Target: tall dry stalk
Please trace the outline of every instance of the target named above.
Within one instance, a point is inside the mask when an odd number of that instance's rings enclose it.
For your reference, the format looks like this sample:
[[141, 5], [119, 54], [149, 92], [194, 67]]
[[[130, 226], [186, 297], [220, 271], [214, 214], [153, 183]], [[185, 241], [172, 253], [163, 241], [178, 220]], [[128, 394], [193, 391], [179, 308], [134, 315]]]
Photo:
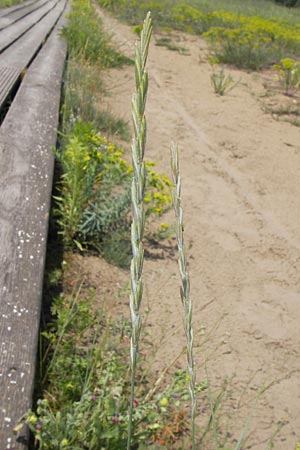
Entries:
[[182, 285], [180, 289], [181, 298], [184, 311], [184, 327], [187, 343], [187, 369], [189, 377], [189, 388], [191, 403], [191, 424], [192, 450], [195, 450], [195, 415], [196, 409], [195, 386], [195, 377], [193, 351], [193, 339], [192, 316], [192, 302], [190, 296], [190, 286], [189, 275], [187, 267], [186, 253], [184, 243], [183, 228], [183, 213], [181, 205], [181, 182], [179, 169], [178, 148], [174, 145], [171, 146], [171, 166], [173, 186], [172, 197], [176, 220], [176, 230], [178, 250], [178, 257], [179, 269]]
[[130, 306], [131, 328], [130, 360], [131, 368], [131, 387], [129, 405], [129, 418], [128, 431], [127, 450], [130, 450], [132, 429], [135, 377], [139, 340], [141, 327], [140, 306], [142, 298], [143, 285], [142, 280], [142, 273], [144, 254], [142, 241], [145, 221], [144, 204], [145, 174], [144, 154], [146, 139], [146, 126], [145, 109], [148, 86], [148, 77], [145, 69], [152, 29], [151, 22], [151, 16], [148, 12], [141, 33], [140, 40], [137, 44], [135, 50], [135, 65], [136, 91], [132, 99], [132, 114], [134, 129], [134, 137], [132, 143], [132, 153], [133, 175], [131, 192], [132, 198], [132, 208], [133, 216], [131, 230], [131, 239], [133, 256], [131, 262], [131, 283]]

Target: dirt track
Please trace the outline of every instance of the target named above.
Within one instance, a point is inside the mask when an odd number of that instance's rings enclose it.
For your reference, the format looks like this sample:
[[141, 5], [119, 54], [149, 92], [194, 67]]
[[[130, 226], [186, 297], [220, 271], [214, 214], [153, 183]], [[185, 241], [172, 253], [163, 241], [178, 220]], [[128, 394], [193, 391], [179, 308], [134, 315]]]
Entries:
[[[153, 38], [148, 62], [149, 82], [149, 94], [147, 107], [148, 129], [147, 158], [156, 161], [159, 170], [169, 172], [169, 147], [172, 140], [178, 143], [180, 148], [186, 245], [188, 249], [194, 311], [195, 356], [198, 378], [204, 377], [206, 362], [211, 383], [216, 389], [222, 385], [225, 379], [229, 379], [228, 396], [223, 409], [223, 422], [228, 420], [228, 429], [237, 437], [260, 386], [265, 384], [268, 388], [260, 399], [249, 428], [249, 437], [246, 448], [258, 450], [265, 448], [268, 438], [278, 430], [274, 440], [275, 450], [293, 450], [300, 434], [300, 304], [300, 197], [298, 192], [300, 168], [300, 130], [290, 124], [277, 122], [261, 110], [261, 95], [265, 92], [262, 83], [268, 79], [266, 74], [252, 74], [226, 69], [237, 81], [241, 76], [241, 82], [227, 96], [219, 97], [214, 94], [210, 84], [210, 67], [207, 61], [207, 46], [199, 37], [181, 36], [179, 44], [187, 49], [189, 54], [185, 55], [156, 46]], [[145, 330], [157, 349], [152, 365], [158, 370], [168, 365], [184, 346], [176, 258], [150, 259], [145, 262], [145, 285], [144, 306], [150, 309]], [[111, 96], [105, 100], [113, 112], [129, 121], [131, 97], [134, 88], [133, 67], [109, 71], [106, 76], [107, 86], [111, 86]], [[108, 29], [115, 32], [115, 41], [131, 56], [135, 38], [128, 26], [117, 24], [113, 18], [105, 17], [105, 23]], [[172, 223], [173, 219], [171, 211], [163, 220]]]

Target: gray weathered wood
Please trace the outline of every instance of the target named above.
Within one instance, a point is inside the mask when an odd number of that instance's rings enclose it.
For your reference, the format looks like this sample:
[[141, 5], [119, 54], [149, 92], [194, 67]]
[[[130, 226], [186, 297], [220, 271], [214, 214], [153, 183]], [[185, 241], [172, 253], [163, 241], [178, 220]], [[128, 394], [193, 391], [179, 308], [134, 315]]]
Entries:
[[[56, 143], [56, 129], [58, 121], [61, 81], [66, 52], [66, 45], [56, 30], [50, 37], [30, 67], [0, 129], [0, 399], [0, 449], [24, 450], [28, 446], [12, 432], [21, 416], [30, 408], [33, 390], [40, 315], [49, 213], [54, 159], [51, 147]], [[27, 439], [27, 430], [23, 429], [18, 437]]]
[[51, 0], [46, 2], [43, 6], [39, 8], [35, 11], [28, 15], [22, 18], [22, 20], [15, 23], [5, 28], [0, 31], [0, 53], [2, 52], [26, 33], [26, 31], [34, 31], [35, 25], [39, 22], [54, 8], [57, 3], [57, 0]]
[[28, 0], [19, 4], [14, 5], [7, 7], [5, 7], [0, 9], [0, 17], [10, 14], [10, 13], [19, 9], [21, 9], [35, 2], [37, 0]]
[[0, 16], [0, 30], [1, 30], [9, 26], [10, 26], [21, 19], [35, 11], [45, 4], [48, 0], [39, 0], [33, 3], [32, 3], [25, 7], [15, 10], [8, 14], [7, 14], [3, 17]]
[[66, 0], [59, 0], [57, 5], [39, 22], [33, 27], [20, 39], [15, 42], [0, 55], [0, 64], [8, 67], [12, 67], [23, 71], [28, 65], [38, 51], [42, 43], [47, 37], [50, 31], [55, 25], [66, 4]]
[[19, 78], [19, 71], [13, 68], [5, 67], [0, 66], [0, 112], [1, 110], [3, 105], [9, 96]]

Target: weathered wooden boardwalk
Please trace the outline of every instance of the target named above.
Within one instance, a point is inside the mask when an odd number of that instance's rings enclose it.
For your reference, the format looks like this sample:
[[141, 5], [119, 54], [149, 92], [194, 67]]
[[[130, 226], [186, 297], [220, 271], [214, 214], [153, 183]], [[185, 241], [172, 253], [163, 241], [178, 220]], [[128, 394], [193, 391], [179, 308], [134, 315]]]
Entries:
[[0, 10], [0, 106], [2, 123], [0, 129], [0, 450], [18, 450], [27, 448], [28, 434], [26, 426], [16, 435], [13, 430], [21, 416], [30, 408], [33, 392], [43, 281], [54, 160], [51, 148], [56, 142], [56, 130], [58, 122], [62, 75], [66, 56], [66, 44], [59, 34], [59, 29], [63, 25], [67, 0], [29, 0], [20, 5]]

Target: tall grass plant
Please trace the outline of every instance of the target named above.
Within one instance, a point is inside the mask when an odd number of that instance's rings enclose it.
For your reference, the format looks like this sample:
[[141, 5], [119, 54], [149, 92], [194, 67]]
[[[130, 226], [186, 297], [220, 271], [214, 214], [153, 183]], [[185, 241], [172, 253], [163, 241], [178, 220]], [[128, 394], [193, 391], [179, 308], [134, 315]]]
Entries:
[[179, 164], [178, 149], [174, 144], [171, 149], [171, 163], [173, 186], [173, 204], [176, 221], [176, 233], [177, 237], [179, 270], [182, 285], [180, 291], [181, 299], [183, 307], [183, 319], [186, 338], [187, 370], [189, 381], [189, 388], [191, 404], [191, 449], [195, 450], [196, 429], [195, 428], [196, 402], [195, 391], [195, 372], [193, 350], [193, 338], [192, 315], [192, 302], [190, 296], [190, 283], [187, 265], [187, 260], [183, 232], [184, 228], [183, 223], [183, 212], [181, 204], [181, 181], [179, 169]]
[[145, 222], [144, 196], [146, 181], [146, 172], [144, 158], [146, 139], [146, 125], [145, 110], [148, 86], [148, 76], [145, 69], [152, 29], [150, 13], [146, 18], [141, 32], [140, 41], [136, 46], [135, 51], [135, 64], [136, 92], [133, 96], [132, 103], [132, 114], [134, 129], [134, 135], [132, 143], [132, 153], [133, 175], [131, 191], [132, 205], [132, 211], [133, 215], [131, 229], [132, 256], [130, 273], [131, 273], [130, 313], [131, 321], [130, 362], [131, 374], [131, 384], [129, 404], [129, 422], [127, 446], [127, 450], [131, 449], [131, 440], [133, 421], [134, 397], [137, 360], [141, 327], [140, 306], [142, 298], [143, 288], [142, 274], [144, 255], [143, 242], [142, 244]]

